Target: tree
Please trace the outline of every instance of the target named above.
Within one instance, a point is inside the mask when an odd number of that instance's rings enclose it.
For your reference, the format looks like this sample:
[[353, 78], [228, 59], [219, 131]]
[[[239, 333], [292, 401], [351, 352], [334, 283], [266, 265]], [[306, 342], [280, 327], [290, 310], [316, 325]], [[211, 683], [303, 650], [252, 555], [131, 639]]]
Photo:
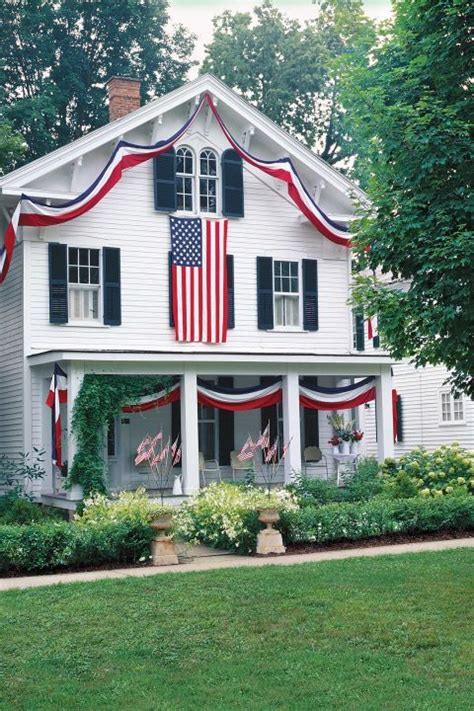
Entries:
[[371, 315], [378, 313], [380, 333], [384, 344], [395, 358], [412, 357], [416, 365], [443, 364], [452, 372], [450, 381], [456, 388], [474, 396], [474, 240], [472, 232], [472, 203], [469, 198], [472, 180], [472, 144], [470, 138], [470, 118], [473, 112], [472, 99], [469, 89], [472, 72], [469, 44], [469, 28], [473, 22], [474, 7], [463, 0], [399, 0], [395, 6], [396, 16], [385, 43], [374, 52], [371, 65], [353, 72], [351, 117], [361, 140], [367, 147], [367, 168], [371, 174], [368, 191], [372, 205], [354, 226], [360, 265], [390, 276], [392, 284], [360, 276], [354, 294], [355, 301]]
[[3, 175], [13, 169], [26, 151], [27, 147], [25, 142], [20, 134], [13, 129], [10, 123], [4, 120], [0, 117], [0, 175]]
[[361, 0], [331, 0], [318, 2], [319, 12], [315, 19], [304, 24], [288, 18], [274, 7], [270, 0], [265, 1], [254, 9], [253, 14], [227, 11], [213, 19], [214, 33], [212, 41], [208, 46], [202, 69], [213, 73], [239, 92], [269, 117], [311, 148], [315, 147], [321, 157], [332, 164], [350, 155], [353, 151], [345, 127], [344, 110], [339, 99], [339, 82], [346, 65], [363, 60], [375, 40], [375, 28], [363, 12]]
[[109, 2], [94, 0], [4, 0], [0, 7], [0, 98], [5, 116], [24, 137], [29, 146], [28, 160], [42, 155], [107, 122], [104, 83], [113, 74], [133, 76], [142, 80], [142, 99], [146, 100], [174, 89], [181, 84], [193, 63], [190, 59], [195, 38], [180, 26], [171, 32], [165, 28], [168, 21], [167, 0], [116, 0]]

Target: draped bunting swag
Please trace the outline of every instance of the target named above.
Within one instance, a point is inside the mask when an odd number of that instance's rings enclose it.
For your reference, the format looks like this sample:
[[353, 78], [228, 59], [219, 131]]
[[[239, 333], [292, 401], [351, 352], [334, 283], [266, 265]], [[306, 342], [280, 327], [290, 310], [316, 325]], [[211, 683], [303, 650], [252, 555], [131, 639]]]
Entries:
[[[279, 403], [282, 398], [282, 383], [281, 379], [275, 379], [272, 383], [244, 388], [227, 388], [198, 378], [197, 389], [198, 402], [202, 405], [230, 411], [241, 411], [264, 408]], [[318, 410], [339, 410], [352, 408], [374, 400], [376, 393], [374, 377], [369, 377], [355, 384], [338, 388], [330, 388], [319, 386], [311, 387], [300, 385], [300, 403], [303, 407]], [[177, 382], [170, 390], [165, 391], [142, 398], [136, 403], [125, 406], [122, 411], [126, 413], [141, 412], [164, 406], [180, 399], [180, 386]]]
[[317, 230], [332, 242], [347, 247], [351, 246], [350, 238], [346, 227], [331, 220], [316, 204], [303, 184], [290, 158], [286, 157], [272, 161], [267, 161], [254, 157], [239, 145], [225, 125], [215, 106], [211, 96], [205, 93], [193, 113], [178, 131], [169, 138], [150, 146], [133, 144], [126, 141], [119, 141], [107, 164], [90, 186], [77, 197], [58, 205], [49, 205], [45, 202], [23, 194], [15, 210], [4, 235], [3, 245], [0, 249], [0, 285], [5, 279], [9, 269], [17, 236], [18, 226], [34, 226], [41, 227], [68, 222], [86, 213], [102, 200], [121, 179], [125, 171], [158, 156], [171, 148], [189, 128], [205, 104], [209, 106], [228, 141], [240, 157], [249, 164], [274, 178], [286, 183], [289, 197]]

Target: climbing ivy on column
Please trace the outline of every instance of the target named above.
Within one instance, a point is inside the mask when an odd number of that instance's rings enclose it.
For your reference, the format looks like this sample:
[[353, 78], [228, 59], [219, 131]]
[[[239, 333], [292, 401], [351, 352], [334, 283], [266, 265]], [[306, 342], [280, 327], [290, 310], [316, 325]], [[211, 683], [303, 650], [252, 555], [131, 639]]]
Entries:
[[104, 474], [105, 463], [103, 459], [104, 435], [110, 421], [120, 415], [123, 406], [132, 403], [140, 397], [171, 387], [172, 379], [167, 376], [139, 376], [87, 374], [84, 378], [73, 408], [72, 433], [77, 439], [77, 450], [68, 475], [67, 484], [69, 488], [74, 484], [81, 485], [86, 496], [96, 493], [106, 493]]

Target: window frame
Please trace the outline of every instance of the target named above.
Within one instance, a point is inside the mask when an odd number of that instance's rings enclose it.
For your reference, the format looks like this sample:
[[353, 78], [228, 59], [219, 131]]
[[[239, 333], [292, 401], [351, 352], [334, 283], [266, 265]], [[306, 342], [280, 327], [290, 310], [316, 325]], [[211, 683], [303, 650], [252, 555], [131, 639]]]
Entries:
[[[279, 259], [273, 258], [273, 272], [272, 276], [273, 296], [274, 322], [274, 330], [297, 331], [301, 331], [303, 327], [302, 310], [303, 295], [302, 290], [302, 273], [301, 260]], [[296, 273], [298, 292], [286, 291], [277, 291], [276, 286], [276, 264], [280, 265], [285, 263], [290, 264], [296, 264]], [[281, 324], [277, 322], [277, 317], [278, 313], [277, 306], [277, 297], [292, 297], [297, 299], [297, 304], [298, 324]], [[291, 273], [291, 267], [290, 267], [288, 276], [283, 275], [281, 271], [278, 277], [281, 280], [285, 278], [292, 279], [296, 276]]]
[[[196, 174], [196, 193], [198, 210], [199, 214], [206, 216], [215, 217], [219, 216], [221, 207], [219, 197], [219, 169], [220, 163], [217, 151], [209, 147], [205, 147], [199, 150], [198, 163]], [[201, 180], [213, 180], [215, 183], [215, 194], [216, 208], [215, 212], [201, 209]], [[210, 153], [215, 157], [216, 171], [215, 176], [208, 174], [203, 174], [201, 171], [201, 162], [202, 154], [206, 152]], [[207, 194], [207, 204], [209, 204], [209, 194]]]
[[[442, 389], [439, 393], [438, 418], [440, 426], [446, 427], [466, 424], [465, 415], [465, 405], [464, 398], [462, 393], [456, 398], [449, 389]], [[450, 420], [443, 420], [443, 396], [448, 396], [449, 400], [449, 406]], [[454, 402], [456, 401], [461, 402], [462, 414], [462, 419], [454, 419]]]
[[[196, 153], [188, 144], [182, 144], [176, 148], [176, 201], [178, 206], [178, 194], [180, 194], [178, 190], [178, 179], [191, 178], [191, 201], [192, 205], [191, 210], [177, 207], [176, 212], [188, 214], [196, 214]], [[182, 151], [186, 150], [190, 152], [192, 160], [192, 173], [183, 173], [178, 171], [178, 167], [179, 151]], [[188, 194], [184, 192], [181, 195], [185, 196]]]
[[[102, 303], [103, 283], [103, 263], [102, 250], [96, 247], [82, 246], [75, 246], [67, 245], [67, 283], [68, 305], [68, 324], [93, 326], [103, 324], [103, 307]], [[78, 318], [74, 316], [72, 309], [72, 297], [71, 295], [73, 291], [85, 291], [97, 293], [97, 318]], [[80, 249], [89, 251], [88, 259], [89, 283], [72, 282], [70, 278], [70, 269], [77, 265], [79, 280], [80, 260]], [[90, 282], [90, 272], [91, 268], [98, 269], [98, 283], [94, 284]], [[98, 258], [98, 264], [91, 266], [90, 257], [90, 252], [97, 252]], [[78, 262], [71, 265], [71, 259], [70, 254], [73, 249], [77, 250]]]

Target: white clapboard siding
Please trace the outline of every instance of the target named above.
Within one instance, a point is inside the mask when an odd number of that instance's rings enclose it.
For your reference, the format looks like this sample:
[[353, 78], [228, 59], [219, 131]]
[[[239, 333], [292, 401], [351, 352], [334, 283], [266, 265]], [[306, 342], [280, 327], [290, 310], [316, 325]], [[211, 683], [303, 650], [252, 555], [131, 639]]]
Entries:
[[7, 281], [0, 288], [1, 337], [0, 342], [0, 454], [5, 454], [10, 457], [16, 457], [23, 449], [23, 425], [24, 405], [23, 401], [24, 371], [23, 342], [24, 338], [23, 319], [23, 244], [16, 247]]
[[[457, 441], [462, 446], [468, 449], [474, 450], [474, 402], [465, 396], [463, 397], [464, 423], [442, 424], [441, 419], [440, 392], [444, 390], [449, 391], [449, 386], [443, 385], [449, 374], [443, 366], [429, 366], [417, 369], [405, 361], [393, 365], [393, 386], [402, 398], [402, 419], [403, 441], [395, 444], [395, 456], [400, 456], [418, 446], [422, 446], [429, 450]], [[364, 421], [366, 437], [366, 451], [370, 454], [376, 454], [375, 431], [375, 408], [372, 402], [370, 408], [364, 410]]]
[[[285, 189], [276, 191], [245, 169], [245, 218], [230, 221], [228, 252], [234, 255], [235, 285], [235, 329], [229, 331], [227, 345], [178, 344], [169, 325], [168, 298], [168, 252], [170, 248], [169, 218], [154, 210], [151, 162], [127, 172], [122, 180], [103, 201], [87, 214], [69, 223], [43, 229], [39, 240], [37, 230], [30, 229], [31, 259], [29, 274], [31, 293], [31, 335], [27, 350], [34, 352], [55, 348], [74, 349], [117, 349], [216, 352], [301, 353], [338, 354], [348, 353], [352, 348], [350, 313], [347, 303], [349, 283], [347, 250], [330, 244], [309, 224], [301, 222], [299, 212], [284, 196]], [[55, 326], [49, 324], [48, 305], [48, 246], [50, 241], [95, 248], [111, 246], [121, 248], [122, 272], [122, 327]], [[257, 329], [256, 256], [272, 256], [277, 259], [298, 260], [308, 257], [318, 259], [320, 328], [315, 333], [264, 332]]]

